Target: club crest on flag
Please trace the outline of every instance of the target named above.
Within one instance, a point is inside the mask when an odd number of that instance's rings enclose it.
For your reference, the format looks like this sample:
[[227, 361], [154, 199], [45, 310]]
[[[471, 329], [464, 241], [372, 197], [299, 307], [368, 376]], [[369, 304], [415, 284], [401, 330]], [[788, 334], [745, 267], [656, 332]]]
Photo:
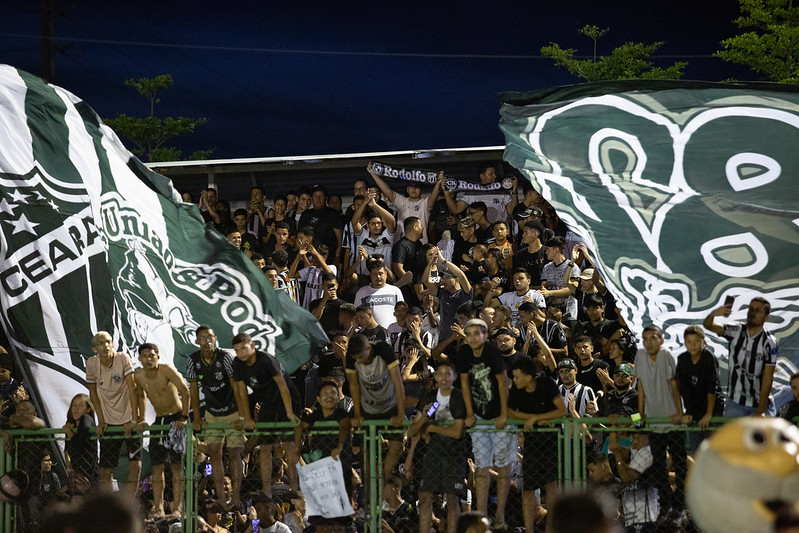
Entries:
[[[750, 298], [760, 295], [771, 302], [772, 313], [767, 328], [779, 338], [785, 371], [795, 370], [799, 359], [799, 267], [794, 259], [799, 241], [799, 212], [797, 208], [796, 179], [799, 169], [795, 148], [799, 143], [799, 91], [794, 87], [769, 84], [725, 84], [661, 81], [602, 82], [530, 93], [505, 93], [500, 126], [506, 137], [505, 160], [521, 171], [553, 206], [572, 232], [571, 241], [583, 240], [595, 254], [603, 279], [624, 309], [627, 322], [635, 332], [652, 322], [663, 326], [668, 344], [677, 345], [687, 324], [697, 324], [730, 295], [735, 297], [731, 320], [744, 321]], [[726, 344], [711, 336], [709, 341], [717, 353], [726, 353]]]
[[275, 355], [288, 373], [302, 365], [326, 338], [316, 319], [273, 288], [245, 256], [216, 231], [207, 227], [195, 205], [184, 204], [168, 179], [153, 172], [126, 151], [116, 136], [85, 103], [70, 93], [9, 66], [0, 66], [0, 246], [0, 317], [12, 350], [46, 418], [60, 420], [73, 394], [85, 391], [85, 362], [92, 354], [92, 338], [97, 331], [111, 331], [116, 348], [135, 357], [137, 348], [144, 342], [157, 343], [162, 359], [183, 371], [187, 355], [196, 351], [195, 332], [200, 324], [214, 328], [221, 346], [228, 346], [236, 333], [249, 332], [259, 350]]

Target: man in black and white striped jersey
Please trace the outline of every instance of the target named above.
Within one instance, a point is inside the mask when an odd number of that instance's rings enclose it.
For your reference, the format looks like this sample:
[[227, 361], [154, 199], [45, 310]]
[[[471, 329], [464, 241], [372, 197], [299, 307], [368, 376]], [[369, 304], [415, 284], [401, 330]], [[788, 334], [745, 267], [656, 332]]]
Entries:
[[[590, 387], [577, 382], [576, 378], [577, 374], [577, 366], [573, 359], [565, 358], [558, 363], [558, 374], [560, 379], [559, 390], [567, 407], [567, 416], [575, 416], [575, 412], [580, 417], [584, 417], [588, 414], [596, 413], [596, 398], [594, 390]], [[572, 410], [569, 400], [572, 396], [574, 399], [574, 409]], [[589, 411], [588, 407], [589, 403], [593, 403], [593, 408]]]
[[756, 297], [749, 302], [746, 324], [729, 322], [723, 325], [714, 323], [714, 317], [719, 316], [728, 317], [732, 311], [732, 304], [726, 304], [713, 310], [704, 320], [703, 325], [706, 329], [729, 340], [729, 358], [730, 364], [728, 398], [725, 405], [724, 416], [775, 415], [774, 405], [770, 398], [778, 346], [775, 337], [763, 328], [770, 315], [770, 303], [762, 297]]

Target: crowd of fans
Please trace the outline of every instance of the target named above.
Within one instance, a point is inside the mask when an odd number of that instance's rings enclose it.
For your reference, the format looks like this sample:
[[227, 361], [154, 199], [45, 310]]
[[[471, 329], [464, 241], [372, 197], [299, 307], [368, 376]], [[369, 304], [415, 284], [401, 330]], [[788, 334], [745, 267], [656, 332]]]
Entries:
[[[684, 331], [684, 352], [677, 357], [663, 347], [663, 331], [654, 324], [637, 333], [629, 329], [586, 249], [533, 187], [488, 187], [498, 180], [495, 166], [483, 166], [476, 174], [485, 191], [450, 191], [442, 173], [428, 196], [418, 182], [404, 181], [406, 196], [397, 192], [369, 166], [368, 176], [354, 181], [352, 205], [343, 210], [342, 199], [319, 186], [269, 198], [262, 187], [253, 187], [249, 204], [234, 210], [211, 189], [202, 190], [198, 204], [202, 215], [263, 272], [271, 285], [314, 314], [330, 338], [330, 345], [289, 376], [274, 358], [257, 350], [248, 334], [219, 340], [211, 327], [201, 326], [183, 372], [161, 361], [156, 344], [138, 346], [138, 370], [129, 355], [115, 351], [110, 334], [101, 331], [94, 337], [94, 356], [87, 361], [88, 393], [73, 397], [65, 422], [67, 476], [56, 475], [47, 446], [18, 459], [31, 495], [22, 513], [33, 531], [42, 508], [115, 485], [144, 499], [148, 527], [166, 528], [182, 513], [183, 483], [198, 479], [200, 531], [345, 531], [361, 527], [370, 474], [364, 460], [363, 440], [354, 430], [370, 419], [388, 421], [382, 464], [382, 513], [384, 531], [455, 531], [460, 514], [473, 509], [492, 516], [493, 530], [541, 531], [558, 489], [558, 418], [582, 419], [572, 426], [588, 444], [588, 477], [617, 499], [620, 521], [630, 532], [688, 528], [683, 491], [688, 461], [708, 432], [713, 416], [775, 415], [769, 396], [778, 345], [764, 327], [771, 309], [762, 297], [750, 301], [746, 324], [715, 322], [731, 313], [730, 303], [713, 310], [702, 325]], [[327, 456], [340, 460], [355, 516], [335, 519], [307, 515], [294, 464]], [[0, 358], [0, 415], [6, 428], [38, 429], [44, 425], [8, 365]], [[730, 340], [730, 379], [726, 401], [722, 397], [717, 360], [705, 346], [705, 329]], [[168, 435], [150, 434], [151, 475], [140, 482], [146, 401], [154, 407], [157, 424], [171, 425]], [[188, 422], [199, 437], [196, 475], [180, 471]], [[297, 429], [253, 436], [256, 422], [294, 422]], [[779, 415], [792, 420], [799, 412], [799, 374], [791, 377], [794, 400], [783, 406]], [[670, 418], [672, 424], [696, 426], [690, 431], [668, 431], [646, 424], [646, 418]], [[113, 479], [123, 445], [127, 453], [128, 481]], [[613, 431], [597, 431], [591, 417], [609, 418]], [[315, 423], [338, 422], [338, 430], [317, 432]], [[510, 418], [525, 422], [519, 431], [507, 423]], [[227, 429], [204, 429], [205, 424], [227, 424]]]

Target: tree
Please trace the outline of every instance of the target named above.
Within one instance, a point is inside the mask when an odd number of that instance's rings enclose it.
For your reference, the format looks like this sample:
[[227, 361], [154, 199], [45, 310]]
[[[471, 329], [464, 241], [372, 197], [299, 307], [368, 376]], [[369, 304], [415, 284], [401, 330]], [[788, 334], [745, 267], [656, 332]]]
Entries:
[[[164, 146], [165, 142], [181, 134], [193, 132], [196, 127], [207, 123], [205, 118], [194, 119], [186, 117], [168, 117], [160, 118], [155, 115], [155, 105], [161, 101], [157, 96], [161, 90], [169, 88], [174, 82], [170, 74], [164, 74], [151, 78], [128, 79], [123, 83], [137, 90], [149, 103], [149, 116], [142, 118], [120, 114], [116, 117], [104, 120], [110, 127], [133, 143], [137, 147], [131, 150], [134, 154], [151, 162], [178, 160], [181, 156], [181, 151], [175, 147]], [[188, 159], [206, 159], [210, 155], [211, 149], [193, 153]]]
[[614, 49], [610, 55], [597, 57], [597, 41], [608, 32], [609, 28], [601, 29], [593, 25], [586, 25], [577, 32], [592, 39], [593, 43], [593, 59], [579, 59], [575, 58], [576, 49], [564, 49], [555, 43], [542, 47], [541, 51], [542, 55], [553, 59], [558, 66], [567, 68], [570, 73], [591, 82], [595, 81], [629, 79], [676, 79], [680, 78], [687, 63], [677, 62], [667, 68], [655, 67], [651, 60], [654, 53], [662, 46], [664, 42], [657, 42], [650, 44], [627, 42]]
[[733, 21], [740, 29], [751, 28], [751, 30], [720, 42], [724, 49], [713, 54], [726, 61], [745, 65], [764, 76], [767, 80], [782, 83], [799, 83], [799, 8], [792, 6], [792, 0], [740, 0], [741, 16]]

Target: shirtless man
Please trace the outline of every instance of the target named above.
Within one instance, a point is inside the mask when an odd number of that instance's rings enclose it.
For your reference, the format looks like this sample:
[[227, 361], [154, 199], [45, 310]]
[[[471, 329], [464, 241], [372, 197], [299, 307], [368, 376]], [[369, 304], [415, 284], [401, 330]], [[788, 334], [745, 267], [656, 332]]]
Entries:
[[[138, 421], [140, 426], [144, 426], [145, 398], [149, 399], [156, 413], [155, 425], [168, 425], [174, 422], [175, 429], [182, 429], [187, 421], [190, 402], [189, 389], [182, 377], [174, 367], [165, 363], [159, 363], [158, 346], [152, 343], [144, 343], [138, 348], [139, 358], [143, 368], [137, 369], [134, 375], [140, 417]], [[151, 517], [164, 516], [164, 465], [170, 462], [172, 473], [173, 500], [170, 507], [173, 516], [179, 516], [182, 510], [183, 476], [181, 465], [181, 455], [163, 446], [164, 439], [151, 437], [150, 452], [152, 467], [152, 482], [154, 501]]]

